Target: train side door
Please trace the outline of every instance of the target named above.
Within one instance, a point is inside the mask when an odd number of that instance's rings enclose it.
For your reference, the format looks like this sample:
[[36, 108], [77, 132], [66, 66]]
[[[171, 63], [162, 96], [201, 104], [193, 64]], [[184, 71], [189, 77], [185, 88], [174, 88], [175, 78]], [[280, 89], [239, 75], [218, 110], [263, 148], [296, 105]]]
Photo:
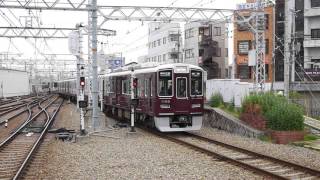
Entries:
[[152, 78], [152, 75], [149, 79], [149, 97], [148, 102], [149, 112], [153, 112], [153, 106], [154, 102], [153, 104], [154, 96], [154, 92], [153, 94], [154, 89], [155, 85], [154, 87], [154, 82]]

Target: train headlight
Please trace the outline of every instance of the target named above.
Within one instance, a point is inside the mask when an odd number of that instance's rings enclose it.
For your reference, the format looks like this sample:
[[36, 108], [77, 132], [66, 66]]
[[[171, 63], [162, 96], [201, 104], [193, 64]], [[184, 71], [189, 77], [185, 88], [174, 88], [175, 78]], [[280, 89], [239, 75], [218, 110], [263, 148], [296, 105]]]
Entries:
[[160, 108], [165, 109], [169, 109], [170, 108], [170, 104], [162, 104], [161, 103]]
[[192, 104], [192, 108], [200, 108], [201, 106], [201, 104]]

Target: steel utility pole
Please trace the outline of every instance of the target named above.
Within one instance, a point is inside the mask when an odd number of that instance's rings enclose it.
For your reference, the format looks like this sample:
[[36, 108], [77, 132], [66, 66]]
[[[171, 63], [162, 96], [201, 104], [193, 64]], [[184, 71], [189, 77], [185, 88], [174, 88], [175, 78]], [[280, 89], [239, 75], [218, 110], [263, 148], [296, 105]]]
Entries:
[[292, 4], [289, 4], [291, 0], [286, 0], [285, 3], [285, 26], [284, 45], [284, 96], [287, 98], [289, 98], [290, 74], [290, 50], [291, 50], [289, 45], [291, 37], [290, 33], [291, 31], [289, 28], [289, 23], [291, 23], [289, 13], [290, 5]]
[[263, 92], [265, 88], [265, 37], [264, 33], [265, 29], [265, 15], [262, 0], [257, 0], [256, 3], [255, 22], [255, 36], [256, 60], [255, 81], [255, 91], [258, 92]]
[[92, 96], [93, 103], [92, 120], [92, 124], [93, 130], [97, 130], [96, 129], [100, 124], [98, 114], [99, 109], [98, 108], [98, 84], [97, 65], [97, 0], [92, 0], [92, 30], [92, 50]]

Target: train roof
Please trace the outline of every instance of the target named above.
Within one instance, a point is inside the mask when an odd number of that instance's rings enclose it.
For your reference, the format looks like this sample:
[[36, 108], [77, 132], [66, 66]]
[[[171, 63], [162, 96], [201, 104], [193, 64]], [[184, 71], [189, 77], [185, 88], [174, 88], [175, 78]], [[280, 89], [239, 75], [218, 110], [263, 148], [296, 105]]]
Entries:
[[[134, 66], [134, 73], [135, 75], [145, 73], [149, 73], [156, 72], [160, 70], [171, 69], [177, 70], [179, 68], [184, 67], [182, 68], [187, 67], [189, 71], [189, 69], [195, 69], [203, 71], [203, 70], [201, 67], [189, 64], [178, 63], [175, 63], [171, 64], [164, 64], [152, 67], [144, 67]], [[104, 77], [121, 76], [131, 75], [131, 70], [125, 70], [123, 71], [110, 73], [98, 75], [98, 78]], [[70, 79], [66, 79], [57, 81], [58, 82], [65, 82], [74, 81], [77, 79], [75, 78], [68, 78]]]
[[[149, 73], [156, 72], [160, 70], [170, 69], [174, 69], [176, 70], [179, 68], [185, 68], [185, 67], [189, 69], [195, 69], [203, 71], [203, 69], [198, 66], [193, 65], [189, 64], [178, 63], [175, 63], [171, 64], [165, 64], [159, 65], [155, 67], [138, 67], [140, 66], [133, 67], [135, 75], [145, 73]], [[109, 73], [108, 74], [100, 75], [100, 77], [120, 76], [130, 75], [131, 74], [131, 70], [125, 70], [125, 71]]]

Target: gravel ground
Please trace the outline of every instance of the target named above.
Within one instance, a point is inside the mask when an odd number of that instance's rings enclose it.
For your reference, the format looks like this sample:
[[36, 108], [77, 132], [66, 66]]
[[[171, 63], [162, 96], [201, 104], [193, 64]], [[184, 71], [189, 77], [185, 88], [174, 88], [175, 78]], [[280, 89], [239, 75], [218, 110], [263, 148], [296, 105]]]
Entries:
[[210, 138], [222, 141], [229, 144], [251, 150], [260, 153], [281, 159], [292, 162], [296, 163], [315, 169], [320, 169], [320, 152], [301, 147], [290, 145], [284, 145], [274, 144], [267, 142], [261, 141], [258, 139], [242, 137], [242, 136], [231, 134], [224, 131], [219, 130], [207, 127], [203, 127], [201, 131], [197, 132], [196, 134], [202, 135]]
[[[135, 134], [128, 134], [129, 128], [124, 128], [120, 129], [114, 129], [110, 130], [86, 137], [77, 139], [77, 143], [53, 141], [49, 144], [47, 156], [47, 163], [40, 170], [39, 179], [220, 179], [263, 179], [263, 177], [241, 168], [207, 156], [182, 146], [157, 137], [153, 135], [139, 131]], [[78, 116], [72, 104], [66, 104], [57, 118], [57, 121], [54, 127], [78, 128]], [[109, 118], [108, 122], [109, 126], [111, 122]]]

